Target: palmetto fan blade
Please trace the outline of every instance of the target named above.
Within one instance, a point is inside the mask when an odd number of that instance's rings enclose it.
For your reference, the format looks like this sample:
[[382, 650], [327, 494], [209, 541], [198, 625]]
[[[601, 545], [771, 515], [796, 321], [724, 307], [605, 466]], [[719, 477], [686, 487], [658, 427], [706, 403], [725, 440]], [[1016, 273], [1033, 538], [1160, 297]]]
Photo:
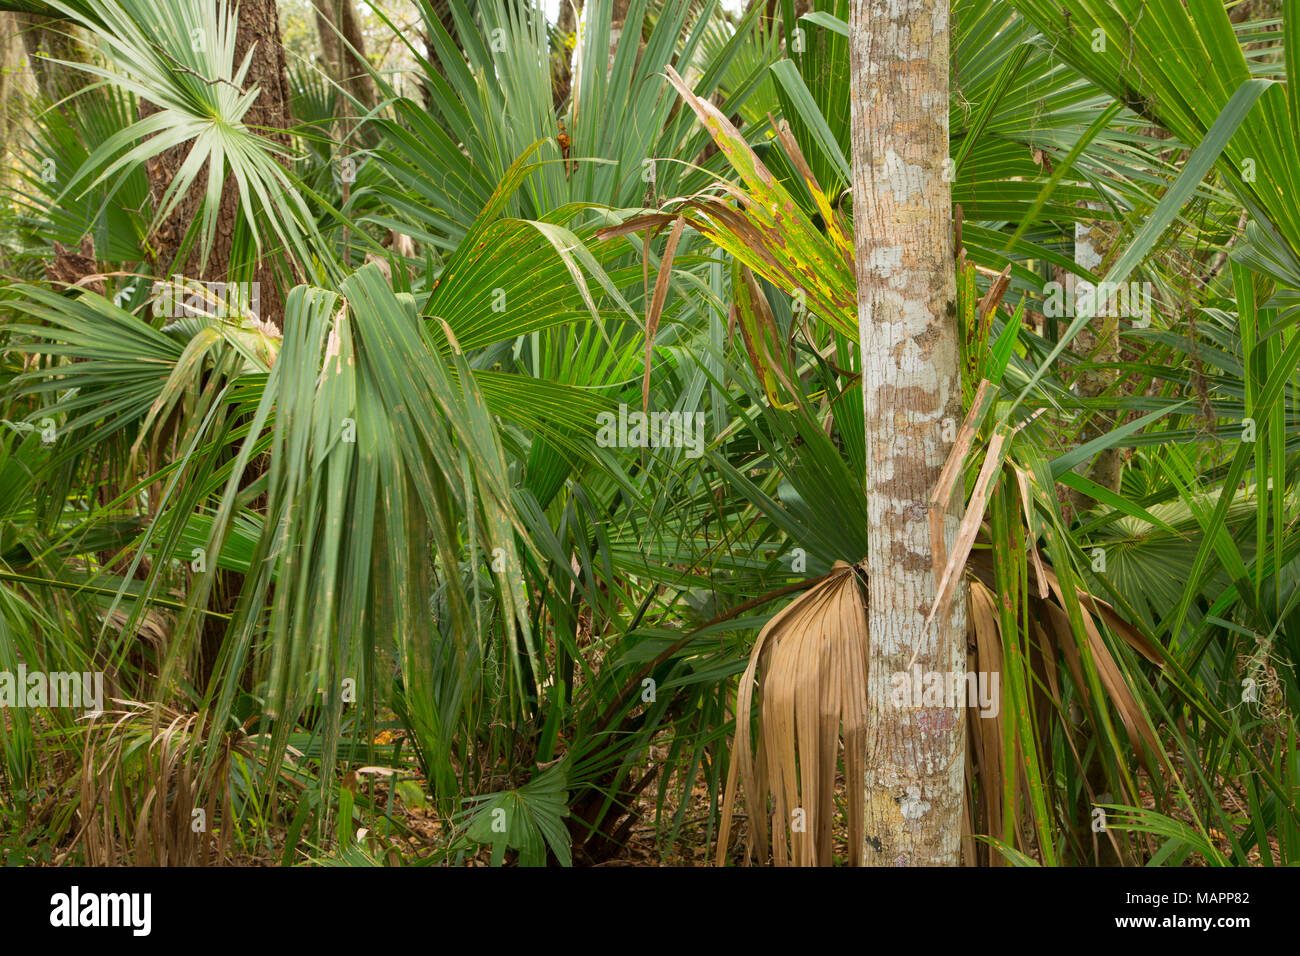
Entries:
[[[1074, 0], [1012, 0], [1012, 5], [1039, 28], [1052, 53], [1146, 119], [1165, 128], [1190, 145], [1202, 141], [1252, 73], [1225, 6], [1214, 3], [1147, 4], [1141, 0], [1107, 0], [1097, 3]], [[1261, 211], [1295, 251], [1300, 248], [1300, 214], [1296, 198], [1300, 181], [1300, 158], [1291, 146], [1297, 136], [1300, 96], [1293, 84], [1270, 83], [1257, 108], [1247, 115], [1217, 161], [1228, 176], [1224, 182], [1254, 209]], [[1298, 22], [1296, 5], [1288, 1], [1285, 33], [1288, 68], [1294, 61]]]
[[142, 0], [85, 0], [79, 7], [55, 1], [50, 5], [86, 28], [97, 41], [107, 65], [62, 63], [67, 68], [84, 70], [114, 87], [158, 107], [158, 111], [113, 133], [93, 151], [82, 167], [74, 172], [65, 190], [71, 195], [137, 172], [146, 161], [171, 148], [189, 143], [189, 154], [161, 198], [150, 232], [157, 228], [207, 169], [202, 213], [191, 228], [197, 229], [205, 261], [215, 239], [222, 192], [229, 175], [233, 175], [245, 219], [258, 225], [252, 231], [253, 241], [262, 249], [261, 228], [268, 227], [303, 269], [320, 265], [312, 250], [322, 248], [312, 215], [277, 156], [284, 150], [243, 123], [244, 117], [260, 92], [257, 87], [243, 88], [253, 51], [239, 64], [233, 59], [238, 21], [235, 3], [175, 0], [164, 5]]
[[[425, 72], [427, 105], [399, 96], [381, 75], [375, 80], [394, 101], [393, 117], [376, 120], [387, 137], [375, 153], [392, 179], [373, 188], [388, 208], [371, 216], [375, 223], [404, 230], [439, 248], [455, 248], [512, 163], [541, 140], [545, 144], [522, 189], [511, 200], [509, 215], [539, 220], [573, 202], [635, 208], [643, 203], [650, 175], [661, 194], [704, 184], [708, 175], [672, 158], [698, 154], [708, 137], [681, 111], [662, 75], [674, 63], [683, 73], [698, 69], [701, 96], [721, 96], [724, 109], [734, 113], [750, 94], [756, 78], [744, 75], [727, 90], [727, 70], [754, 34], [757, 10], [721, 44], [707, 44], [718, 1], [670, 0], [663, 4], [634, 0], [627, 7], [623, 36], [645, 36], [645, 43], [619, 43], [610, 62], [611, 3], [588, 5], [582, 44], [576, 57], [571, 100], [557, 112], [549, 67], [550, 52], [544, 18], [517, 0], [480, 0], [473, 11], [461, 0], [449, 3], [458, 33], [453, 39], [427, 0], [421, 6], [435, 63], [408, 37], [406, 41]], [[767, 68], [765, 58], [751, 67], [753, 74]], [[562, 130], [568, 155], [560, 146]]]
[[[514, 513], [510, 477], [492, 419], [453, 337], [449, 369], [431, 327], [420, 320], [413, 297], [395, 294], [378, 265], [371, 264], [343, 281], [339, 294], [300, 286], [288, 298], [285, 342], [272, 368], [244, 458], [275, 407], [267, 488], [268, 514], [225, 648], [228, 673], [217, 707], [225, 720], [243, 661], [259, 646], [273, 710], [272, 753], [281, 754], [292, 720], [322, 692], [326, 726], [325, 762], [332, 763], [343, 706], [342, 682], [351, 678], [359, 702], [374, 693], [373, 648], [389, 645], [400, 663], [408, 711], [440, 796], [454, 788], [450, 762], [451, 735], [467, 708], [479, 706], [486, 631], [459, 585], [460, 564], [492, 563], [508, 643], [509, 679], [516, 689], [539, 677], [540, 663], [525, 600], [518, 541], [529, 539]], [[238, 472], [227, 488], [213, 528], [212, 552], [219, 552], [240, 490]], [[457, 581], [449, 590], [451, 621], [437, 622], [428, 602], [439, 578]], [[269, 602], [268, 642], [259, 641], [263, 602]]]

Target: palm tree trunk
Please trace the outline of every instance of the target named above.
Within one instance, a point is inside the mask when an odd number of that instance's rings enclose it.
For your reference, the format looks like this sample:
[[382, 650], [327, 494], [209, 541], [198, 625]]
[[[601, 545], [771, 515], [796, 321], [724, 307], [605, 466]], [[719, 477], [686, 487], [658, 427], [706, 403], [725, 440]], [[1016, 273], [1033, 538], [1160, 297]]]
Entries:
[[[866, 861], [876, 865], [955, 865], [959, 858], [964, 766], [965, 706], [896, 706], [891, 678], [920, 668], [926, 675], [965, 673], [965, 589], [960, 587], [948, 614], [924, 626], [935, 595], [927, 504], [962, 414], [952, 252], [951, 191], [947, 178], [949, 73], [948, 0], [853, 0], [850, 27], [855, 247], [866, 435], [866, 488], [871, 527], [868, 558], [870, 643], [868, 759], [866, 779]], [[951, 545], [956, 520], [949, 516], [946, 528]]]
[[573, 61], [577, 37], [578, 24], [583, 7], [584, 0], [560, 0], [558, 15], [555, 30], [560, 42], [551, 57], [551, 70], [553, 82], [553, 105], [556, 110], [560, 109], [568, 98], [571, 91]]
[[[1081, 330], [1074, 342], [1074, 350], [1098, 363], [1118, 363], [1120, 351], [1118, 318], [1110, 314], [1108, 309], [1102, 308], [1092, 322]], [[1076, 263], [1104, 277], [1104, 265], [1110, 260], [1115, 234], [1100, 223], [1090, 225], [1080, 222], [1075, 224], [1074, 257]], [[1120, 448], [1112, 447], [1097, 454], [1088, 470], [1088, 478], [1113, 492], [1119, 490], [1122, 461]], [[1114, 369], [1090, 369], [1079, 374], [1075, 380], [1078, 396], [1084, 401], [1097, 398], [1113, 386], [1118, 377]], [[1087, 419], [1078, 440], [1081, 445], [1111, 431], [1119, 423], [1115, 413], [1092, 413]], [[1091, 498], [1076, 491], [1072, 499], [1077, 512], [1091, 505]], [[1087, 203], [1093, 210], [1103, 210], [1102, 205]], [[1069, 282], [1076, 283], [1075, 277], [1070, 275]]]
[[609, 36], [609, 54], [608, 69], [612, 69], [614, 61], [623, 31], [630, 5], [630, 0], [610, 0], [612, 4], [611, 26]]

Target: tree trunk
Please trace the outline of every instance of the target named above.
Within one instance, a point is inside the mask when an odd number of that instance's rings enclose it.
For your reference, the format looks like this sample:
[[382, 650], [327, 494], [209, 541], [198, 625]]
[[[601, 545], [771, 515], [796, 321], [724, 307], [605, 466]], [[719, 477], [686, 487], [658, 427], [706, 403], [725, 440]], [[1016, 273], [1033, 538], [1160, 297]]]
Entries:
[[576, 33], [579, 18], [584, 5], [584, 0], [560, 0], [556, 24], [556, 29], [562, 33], [569, 34]]
[[[949, 77], [948, 0], [853, 0], [850, 29], [855, 250], [866, 433], [866, 488], [871, 527], [868, 557], [870, 649], [868, 759], [866, 779], [866, 860], [873, 865], [957, 865], [959, 857], [963, 794], [965, 705], [897, 706], [891, 700], [893, 674], [965, 674], [965, 586], [959, 587], [948, 614], [925, 626], [936, 588], [928, 526], [928, 500], [962, 417], [952, 249], [951, 192], [946, 176]], [[955, 535], [956, 518], [946, 521], [949, 547]]]
[[609, 49], [608, 70], [612, 70], [615, 58], [630, 6], [630, 0], [610, 0], [612, 4], [611, 25], [609, 36]]
[[[449, 0], [429, 0], [429, 9], [433, 16], [453, 40], [459, 45], [459, 38]], [[443, 79], [447, 78], [446, 69], [440, 60], [430, 35], [430, 31], [422, 31], [420, 35], [424, 46], [426, 60]], [[430, 91], [427, 84], [421, 84], [418, 89], [423, 103], [426, 109], [430, 106]]]
[[[0, 13], [0, 188], [11, 192], [19, 177], [21, 149], [30, 108], [27, 103], [35, 87], [21, 67], [25, 54], [25, 42], [22, 36], [22, 23], [17, 14]], [[0, 267], [8, 274], [14, 273], [5, 251], [0, 248]]]
[[[1101, 307], [1091, 322], [1080, 331], [1073, 344], [1075, 351], [1092, 361], [1103, 363], [1118, 363], [1120, 350], [1118, 317], [1110, 315], [1105, 303], [1098, 303]], [[1078, 221], [1075, 225], [1074, 258], [1077, 264], [1104, 277], [1104, 264], [1109, 261], [1117, 230], [1098, 222], [1091, 225]], [[1112, 447], [1097, 454], [1086, 472], [1091, 480], [1112, 491], [1119, 491], [1122, 461], [1120, 449]], [[1102, 395], [1115, 384], [1119, 375], [1112, 369], [1090, 369], [1078, 374], [1075, 383], [1080, 400], [1094, 399]], [[1097, 413], [1088, 417], [1078, 439], [1079, 444], [1084, 444], [1112, 430], [1118, 422], [1115, 413]], [[1092, 505], [1092, 498], [1077, 491], [1071, 496], [1077, 513]], [[1072, 292], [1077, 285], [1077, 278], [1071, 273], [1067, 281]], [[1105, 209], [1099, 204], [1086, 203], [1093, 210]]]
[[[780, 0], [751, 0], [746, 9], [746, 13], [755, 6], [763, 6], [765, 17], [778, 21], [782, 15], [782, 8]], [[794, 13], [796, 20], [812, 11], [813, 7], [812, 0], [794, 0]]]
[[88, 62], [86, 46], [79, 37], [79, 30], [72, 22], [54, 17], [25, 12], [16, 12], [12, 14], [21, 29], [29, 64], [39, 92], [53, 104], [83, 88], [92, 81], [91, 75], [81, 70], [69, 68], [53, 61], [58, 60], [81, 63]]
[[584, 0], [561, 0], [555, 30], [557, 45], [552, 53], [551, 62], [553, 105], [557, 112], [569, 97], [572, 81], [572, 68], [577, 38], [578, 24], [583, 7]]
[[[234, 61], [237, 66], [256, 43], [244, 88], [259, 87], [260, 93], [243, 118], [244, 124], [282, 147], [289, 146], [290, 98], [276, 0], [243, 0], [239, 5]], [[238, 185], [232, 174], [224, 182], [215, 238], [207, 263], [199, 262], [199, 243], [195, 242], [182, 262], [179, 258], [182, 242], [191, 223], [196, 219], [208, 179], [205, 168], [153, 237], [155, 265], [161, 275], [175, 273], [210, 281], [228, 281], [230, 276], [232, 248], [239, 207]], [[163, 152], [146, 164], [153, 202], [158, 203], [189, 154], [192, 143], [187, 142]], [[263, 256], [253, 276], [260, 287], [261, 320], [280, 326], [283, 309], [271, 256]], [[157, 111], [155, 105], [143, 102], [139, 111], [143, 117]], [[266, 229], [266, 223], [258, 223], [255, 228]]]
[[[253, 54], [244, 85], [246, 90], [256, 86], [260, 92], [243, 119], [246, 126], [282, 147], [289, 146], [290, 97], [276, 0], [240, 0], [234, 58], [237, 66], [253, 48]], [[233, 281], [232, 270], [242, 264], [232, 261], [233, 242], [240, 217], [238, 183], [229, 173], [223, 184], [215, 239], [207, 262], [200, 262], [197, 241], [183, 258], [180, 254], [182, 242], [202, 203], [207, 176], [205, 168], [153, 237], [155, 275], [179, 274], [212, 282]], [[286, 257], [267, 254], [267, 246], [251, 275], [259, 285], [260, 320], [280, 328], [284, 310], [274, 263]], [[196, 685], [205, 688], [212, 677], [225, 635], [225, 624], [220, 617], [205, 616], [198, 651]], [[165, 151], [146, 164], [153, 202], [157, 205], [190, 152], [190, 142]], [[209, 606], [218, 612], [232, 611], [239, 595], [241, 577], [233, 572], [219, 572]], [[256, 460], [245, 479], [247, 485], [259, 475], [266, 462]], [[158, 111], [155, 105], [142, 101], [140, 111], [142, 116]], [[259, 222], [252, 227], [263, 231], [263, 242], [267, 241], [267, 223]], [[274, 235], [269, 237], [271, 246], [277, 245]]]
[[323, 55], [333, 79], [337, 81], [349, 95], [368, 110], [376, 104], [376, 92], [373, 80], [366, 68], [364, 58], [366, 54], [364, 36], [359, 18], [352, 0], [313, 0], [316, 22]]

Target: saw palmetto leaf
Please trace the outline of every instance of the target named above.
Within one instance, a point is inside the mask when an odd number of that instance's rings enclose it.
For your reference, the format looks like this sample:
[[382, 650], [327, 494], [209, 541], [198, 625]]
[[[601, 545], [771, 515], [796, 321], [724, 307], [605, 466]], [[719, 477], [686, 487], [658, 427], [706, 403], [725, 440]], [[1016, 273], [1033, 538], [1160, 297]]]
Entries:
[[264, 247], [263, 228], [268, 229], [304, 270], [319, 264], [312, 252], [318, 238], [313, 216], [282, 162], [284, 149], [242, 121], [260, 91], [243, 87], [253, 51], [237, 64], [234, 57], [237, 15], [235, 3], [183, 0], [163, 6], [143, 0], [88, 0], [76, 6], [55, 1], [51, 6], [89, 30], [100, 42], [105, 64], [62, 63], [65, 68], [85, 71], [120, 91], [157, 106], [158, 111], [116, 131], [96, 147], [70, 178], [64, 191], [72, 197], [138, 174], [144, 163], [168, 149], [188, 145], [187, 157], [161, 197], [149, 230], [151, 234], [206, 172], [200, 214], [190, 228], [197, 232], [204, 261], [215, 240], [222, 193], [229, 175], [235, 182], [244, 219], [258, 224], [249, 233], [259, 250]]

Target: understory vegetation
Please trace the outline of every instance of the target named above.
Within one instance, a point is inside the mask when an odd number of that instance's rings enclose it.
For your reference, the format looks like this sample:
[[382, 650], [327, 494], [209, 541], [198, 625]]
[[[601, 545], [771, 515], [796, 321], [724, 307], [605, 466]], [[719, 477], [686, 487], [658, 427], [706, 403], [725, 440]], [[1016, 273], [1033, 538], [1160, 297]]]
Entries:
[[[28, 57], [39, 82], [2, 92], [8, 133], [0, 248], [0, 645], [0, 742], [0, 858], [5, 864], [338, 865], [851, 864], [863, 860], [862, 777], [872, 761], [866, 714], [867, 451], [854, 245], [848, 1], [591, 0], [563, 14], [523, 0], [361, 2], [335, 21], [280, 4], [285, 38], [246, 26], [274, 0], [55, 0], [3, 16], [62, 43]], [[949, 157], [963, 416], [938, 423], [955, 449], [931, 504], [962, 519], [934, 556], [937, 602], [965, 601], [969, 674], [961, 860], [964, 865], [1274, 866], [1300, 863], [1300, 87], [1300, 8], [1294, 0], [952, 0]], [[79, 703], [33, 698], [19, 674], [88, 674]], [[909, 672], [896, 683], [903, 696], [935, 689]]]

